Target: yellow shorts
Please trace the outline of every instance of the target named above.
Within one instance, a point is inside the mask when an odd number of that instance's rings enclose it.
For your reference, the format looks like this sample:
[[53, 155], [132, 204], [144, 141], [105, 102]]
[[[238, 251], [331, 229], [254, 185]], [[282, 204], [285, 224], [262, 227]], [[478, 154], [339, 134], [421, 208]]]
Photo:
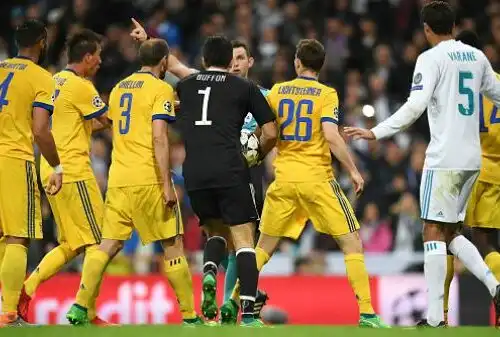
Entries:
[[269, 187], [266, 194], [260, 226], [260, 231], [265, 234], [277, 237], [287, 237], [297, 240], [305, 226], [305, 219], [310, 219], [315, 229], [319, 232], [335, 236], [339, 236], [354, 232], [359, 229], [359, 224], [349, 202], [336, 181], [294, 183], [288, 182], [273, 182]]
[[23, 238], [36, 239], [40, 239], [43, 237], [42, 228], [42, 222], [40, 202], [40, 193], [38, 188], [36, 171], [34, 163], [25, 160], [0, 156], [0, 229], [3, 235]]
[[500, 185], [484, 182], [477, 180], [469, 198], [465, 222], [468, 226], [472, 227], [489, 228], [500, 229]]
[[152, 242], [171, 238], [183, 233], [183, 228], [179, 204], [173, 208], [168, 210], [163, 201], [163, 190], [162, 185], [157, 184], [155, 185], [121, 187], [113, 187], [108, 189], [106, 197], [103, 226], [103, 238], [123, 241], [130, 238], [133, 228], [136, 229], [143, 244], [147, 244]]
[[102, 225], [102, 219], [104, 206], [104, 202], [96, 180], [92, 179], [83, 181], [64, 183], [59, 193], [54, 196], [47, 196], [52, 210], [58, 230], [58, 239], [59, 243], [66, 242], [74, 252], [81, 247], [100, 243], [101, 239]]

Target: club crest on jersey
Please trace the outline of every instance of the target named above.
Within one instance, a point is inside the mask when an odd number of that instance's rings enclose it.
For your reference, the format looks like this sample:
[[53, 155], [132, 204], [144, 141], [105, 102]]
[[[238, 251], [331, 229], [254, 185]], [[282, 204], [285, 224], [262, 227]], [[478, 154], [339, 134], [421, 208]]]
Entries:
[[92, 100], [92, 105], [96, 108], [100, 108], [104, 106], [104, 102], [103, 101], [99, 96], [95, 96]]
[[170, 101], [166, 101], [163, 103], [163, 107], [164, 111], [170, 113], [172, 109], [172, 105]]
[[421, 73], [417, 73], [417, 75], [416, 73], [413, 79], [413, 83], [417, 85], [421, 83], [422, 79], [422, 75]]

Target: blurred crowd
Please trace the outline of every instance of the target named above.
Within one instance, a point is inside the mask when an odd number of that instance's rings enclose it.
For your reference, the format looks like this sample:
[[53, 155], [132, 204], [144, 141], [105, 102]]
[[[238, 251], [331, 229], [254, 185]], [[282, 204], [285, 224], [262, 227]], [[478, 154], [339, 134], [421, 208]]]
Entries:
[[[419, 19], [420, 8], [427, 0], [105, 0], [49, 0], [5, 1], [0, 2], [0, 60], [17, 53], [12, 36], [14, 27], [27, 18], [39, 18], [48, 23], [50, 49], [47, 67], [53, 73], [65, 67], [64, 41], [67, 35], [81, 27], [91, 28], [105, 37], [101, 68], [93, 81], [105, 101], [114, 84], [138, 68], [136, 56], [137, 46], [128, 35], [131, 28], [130, 18], [135, 17], [146, 27], [149, 34], [166, 39], [176, 57], [193, 67], [200, 67], [200, 48], [205, 37], [220, 33], [248, 43], [256, 60], [250, 78], [268, 89], [276, 82], [288, 80], [294, 77], [293, 60], [295, 44], [302, 38], [316, 38], [326, 45], [327, 61], [319, 80], [337, 89], [341, 100], [342, 124], [370, 127], [390, 116], [406, 99], [416, 59], [421, 52], [428, 48]], [[335, 162], [338, 180], [354, 204], [361, 226], [361, 235], [367, 252], [412, 252], [421, 250], [418, 194], [425, 151], [429, 136], [425, 114], [406, 132], [384, 142], [359, 141], [349, 143], [366, 181], [366, 190], [360, 198], [354, 198], [348, 178]], [[500, 67], [498, 49], [500, 45], [500, 1], [496, 0], [450, 1], [457, 10], [457, 29], [472, 29], [478, 33], [484, 44], [483, 50], [496, 70]], [[297, 255], [297, 269], [301, 271], [304, 262], [324, 253], [338, 249], [331, 238], [308, 229], [298, 242], [284, 242], [282, 251]], [[156, 271], [155, 247], [141, 247], [134, 236], [128, 243], [121, 260], [117, 260], [117, 271]], [[94, 136], [92, 147], [92, 163], [103, 193], [106, 189], [107, 173], [110, 162], [111, 141], [109, 133], [103, 132]], [[203, 245], [203, 239], [187, 198], [183, 195], [182, 204], [186, 235], [186, 249], [191, 252], [199, 251]], [[45, 200], [43, 207], [45, 239], [33, 254], [34, 264], [42, 251], [49, 249], [54, 244], [55, 234], [50, 208]], [[174, 136], [173, 163], [176, 184], [182, 193], [182, 163], [185, 153], [182, 145]], [[266, 185], [273, 180], [272, 155], [267, 162]], [[150, 263], [137, 263], [145, 255]], [[130, 261], [132, 255], [136, 263]]]

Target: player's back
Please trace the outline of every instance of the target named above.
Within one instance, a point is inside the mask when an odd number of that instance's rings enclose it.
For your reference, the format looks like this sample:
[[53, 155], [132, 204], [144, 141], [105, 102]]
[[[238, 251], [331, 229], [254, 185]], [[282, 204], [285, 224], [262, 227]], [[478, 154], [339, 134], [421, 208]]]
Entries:
[[[481, 95], [480, 100], [480, 134], [482, 154], [482, 160], [479, 180], [494, 184], [500, 184], [500, 115], [498, 107], [494, 105], [491, 101]], [[500, 79], [500, 75], [497, 74], [497, 78]]]
[[[52, 117], [51, 124], [52, 133], [55, 141], [61, 162], [65, 170], [65, 182], [69, 182], [85, 180], [93, 178], [90, 157], [91, 138], [93, 125], [92, 122], [93, 115], [105, 112], [107, 108], [97, 93], [92, 83], [88, 80], [78, 75], [70, 69], [66, 69], [54, 75], [54, 79], [56, 87], [54, 105], [54, 113]], [[42, 157], [41, 164], [41, 174], [42, 180], [47, 180], [50, 176], [52, 169], [46, 160]]]
[[332, 180], [333, 176], [330, 149], [322, 130], [322, 122], [327, 121], [337, 123], [338, 119], [338, 97], [335, 90], [318, 82], [317, 80], [305, 77], [299, 77], [291, 81], [274, 85], [267, 98], [271, 106], [276, 113], [280, 131], [280, 135], [277, 145], [278, 154], [274, 162], [276, 180], [299, 182]]
[[51, 96], [53, 95], [54, 85], [51, 74], [27, 58], [15, 57], [4, 61], [0, 63], [0, 155], [30, 161], [34, 161], [32, 124], [33, 119], [32, 116], [33, 108], [38, 106], [46, 109], [52, 112], [52, 103]]
[[231, 186], [240, 182], [243, 176], [248, 176], [248, 169], [245, 159], [241, 153], [240, 132], [247, 112], [252, 111], [250, 96], [252, 88], [258, 91], [257, 87], [246, 80], [223, 71], [205, 71], [193, 75], [181, 81], [177, 86], [177, 90], [181, 103], [181, 109], [177, 116], [177, 122], [181, 130], [186, 149], [186, 157], [183, 170], [186, 180], [187, 189], [193, 189]]
[[481, 51], [455, 40], [448, 40], [440, 43], [420, 56], [418, 62], [425, 62], [429, 71], [437, 74], [435, 84], [423, 77], [422, 73], [416, 73], [413, 80], [412, 91], [419, 91], [428, 92], [431, 97], [428, 112], [431, 140], [427, 150], [425, 167], [432, 168], [476, 170], [480, 167], [479, 111], [480, 105], [479, 97], [485, 72], [485, 65], [487, 61]]
[[110, 96], [108, 117], [113, 121], [113, 139], [112, 162], [110, 169], [108, 186], [113, 187], [132, 186], [156, 184], [163, 181], [155, 159], [152, 125], [152, 120], [158, 118], [168, 120], [174, 120], [173, 111], [173, 91], [172, 87], [148, 72], [136, 72], [118, 83], [113, 89]]

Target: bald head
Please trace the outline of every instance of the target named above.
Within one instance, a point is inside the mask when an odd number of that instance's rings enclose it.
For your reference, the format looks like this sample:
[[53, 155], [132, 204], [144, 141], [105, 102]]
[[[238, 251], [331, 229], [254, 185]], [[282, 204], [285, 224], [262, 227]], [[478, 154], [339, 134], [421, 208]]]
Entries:
[[148, 66], [153, 67], [159, 65], [163, 58], [168, 58], [169, 54], [169, 49], [168, 45], [166, 41], [162, 39], [151, 39], [142, 43], [139, 49], [139, 60], [142, 66]]

